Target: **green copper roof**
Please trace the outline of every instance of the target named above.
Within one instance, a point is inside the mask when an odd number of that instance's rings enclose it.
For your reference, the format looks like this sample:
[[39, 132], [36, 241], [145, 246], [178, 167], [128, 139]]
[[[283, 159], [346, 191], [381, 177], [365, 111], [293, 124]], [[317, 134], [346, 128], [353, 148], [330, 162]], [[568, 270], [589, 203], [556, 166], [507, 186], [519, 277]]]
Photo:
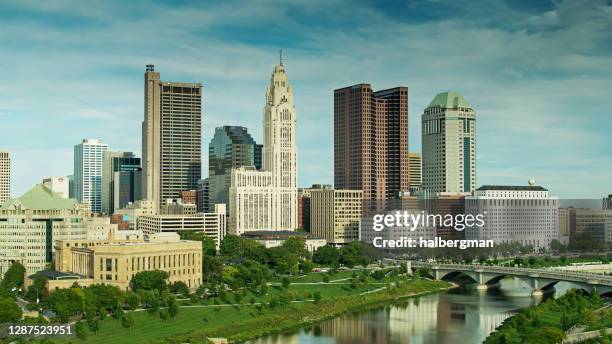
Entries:
[[67, 209], [73, 209], [78, 202], [74, 199], [65, 199], [57, 193], [55, 193], [48, 187], [42, 184], [37, 184], [32, 188], [20, 197], [15, 199], [10, 199], [4, 202], [0, 208], [1, 209], [10, 209], [19, 204], [26, 209], [44, 210]]
[[462, 95], [458, 93], [454, 92], [444, 92], [436, 95], [427, 107], [439, 106], [443, 108], [457, 108], [459, 107], [472, 108]]

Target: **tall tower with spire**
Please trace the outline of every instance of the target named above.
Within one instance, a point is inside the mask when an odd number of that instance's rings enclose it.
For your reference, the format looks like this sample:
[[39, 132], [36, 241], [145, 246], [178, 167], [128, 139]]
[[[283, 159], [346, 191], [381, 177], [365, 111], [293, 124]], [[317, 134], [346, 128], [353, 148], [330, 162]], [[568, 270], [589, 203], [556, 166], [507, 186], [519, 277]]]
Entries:
[[278, 228], [288, 228], [295, 229], [297, 225], [297, 160], [296, 137], [296, 112], [293, 101], [293, 94], [282, 60], [282, 51], [281, 51], [279, 63], [274, 70], [266, 94], [266, 103], [264, 107], [264, 135], [263, 170], [272, 172], [272, 184], [275, 189], [273, 203], [273, 221], [278, 224]]
[[230, 232], [234, 234], [241, 234], [247, 231], [258, 230], [293, 230], [297, 228], [297, 158], [296, 135], [296, 112], [293, 101], [293, 93], [283, 64], [281, 51], [279, 55], [279, 64], [275, 66], [266, 93], [265, 105], [263, 110], [264, 142], [262, 171], [249, 167], [243, 167], [232, 170], [229, 197], [230, 206], [229, 227]]

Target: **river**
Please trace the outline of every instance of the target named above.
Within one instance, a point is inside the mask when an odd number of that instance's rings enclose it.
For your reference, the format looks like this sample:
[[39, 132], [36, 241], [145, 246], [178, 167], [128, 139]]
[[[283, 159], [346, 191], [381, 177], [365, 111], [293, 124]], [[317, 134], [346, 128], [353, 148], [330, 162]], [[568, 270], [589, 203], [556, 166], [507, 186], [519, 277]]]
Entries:
[[[515, 279], [504, 279], [500, 288], [487, 291], [479, 291], [469, 287], [462, 287], [436, 294], [431, 294], [406, 300], [400, 303], [363, 312], [348, 314], [293, 332], [269, 336], [250, 341], [249, 344], [379, 344], [385, 343], [409, 344], [443, 343], [458, 344], [473, 344], [480, 343], [506, 318], [513, 315], [516, 311], [542, 301], [529, 296], [531, 290], [522, 282]], [[561, 282], [557, 286], [556, 296], [560, 295], [571, 287], [570, 283]]]

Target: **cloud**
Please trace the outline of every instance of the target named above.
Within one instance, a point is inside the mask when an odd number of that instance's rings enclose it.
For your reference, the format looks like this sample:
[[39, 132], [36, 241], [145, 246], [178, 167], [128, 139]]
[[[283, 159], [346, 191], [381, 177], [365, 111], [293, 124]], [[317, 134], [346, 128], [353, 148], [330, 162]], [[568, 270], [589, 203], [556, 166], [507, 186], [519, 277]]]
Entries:
[[[340, 1], [287, 2], [283, 3], [230, 1], [219, 4], [132, 3], [108, 2], [84, 5], [74, 1], [23, 2], [3, 4], [0, 65], [7, 83], [0, 84], [0, 145], [19, 155], [43, 162], [49, 158], [44, 149], [60, 150], [70, 148], [84, 137], [99, 137], [116, 149], [140, 152], [140, 125], [143, 115], [143, 65], [153, 62], [164, 80], [203, 82], [204, 86], [204, 155], [216, 125], [246, 125], [257, 141], [262, 142], [262, 113], [264, 93], [280, 47], [285, 49], [285, 63], [294, 89], [298, 117], [299, 185], [333, 182], [333, 88], [369, 81], [376, 90], [401, 85], [409, 86], [410, 150], [420, 150], [420, 113], [437, 92], [459, 90], [478, 112], [479, 184], [523, 183], [524, 176], [543, 175], [537, 179], [561, 196], [568, 194], [594, 197], [612, 190], [609, 177], [583, 178], [584, 172], [566, 168], [568, 157], [585, 162], [610, 153], [612, 119], [606, 116], [612, 103], [608, 93], [612, 86], [611, 53], [612, 7], [603, 1], [560, 1], [538, 8], [525, 4], [489, 0], [479, 6], [463, 1], [397, 3], [389, 9]], [[58, 155], [53, 168], [72, 171], [71, 155]], [[595, 174], [612, 168], [610, 159], [583, 169]], [[14, 181], [15, 190], [23, 191], [36, 181], [20, 177]], [[27, 169], [31, 164], [14, 164], [14, 173], [31, 177]]]

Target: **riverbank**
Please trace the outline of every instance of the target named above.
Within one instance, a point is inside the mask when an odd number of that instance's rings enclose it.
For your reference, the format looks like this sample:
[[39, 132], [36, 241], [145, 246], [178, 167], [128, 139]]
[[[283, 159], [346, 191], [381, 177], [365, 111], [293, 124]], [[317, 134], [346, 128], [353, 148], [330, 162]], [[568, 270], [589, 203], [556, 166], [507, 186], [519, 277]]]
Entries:
[[[194, 305], [181, 307], [176, 319], [163, 321], [158, 316], [142, 311], [132, 313], [134, 317], [134, 326], [130, 329], [124, 328], [119, 321], [109, 318], [102, 320], [98, 334], [90, 333], [84, 341], [73, 337], [52, 340], [62, 342], [102, 344], [107, 343], [125, 344], [138, 343], [160, 343], [205, 342], [205, 338], [227, 338], [231, 341], [239, 342], [267, 335], [294, 330], [347, 313], [360, 311], [385, 305], [400, 300], [450, 289], [453, 285], [444, 281], [416, 280], [406, 280], [405, 276], [379, 287], [376, 283], [354, 289], [348, 284], [342, 282], [299, 285], [291, 285], [286, 291], [298, 291], [309, 290], [309, 294], [318, 291], [324, 296], [316, 304], [313, 299], [300, 300], [272, 307], [268, 304], [261, 303], [237, 305]], [[282, 293], [285, 291], [272, 288], [271, 293]]]
[[570, 334], [590, 330], [596, 330], [609, 324], [612, 313], [604, 312], [604, 301], [597, 295], [586, 295], [582, 292], [575, 289], [558, 298], [550, 298], [538, 305], [530, 307], [507, 319], [486, 339], [485, 344], [534, 343], [560, 343]]
[[[402, 286], [385, 289], [358, 295], [338, 297], [333, 299], [323, 300], [318, 303], [309, 303], [287, 308], [281, 311], [264, 315], [241, 324], [229, 324], [220, 328], [207, 331], [208, 337], [225, 337], [232, 341], [244, 341], [267, 335], [294, 330], [320, 322], [347, 313], [363, 311], [405, 299], [452, 289], [455, 285], [441, 281], [420, 280], [409, 282]], [[167, 343], [179, 338], [169, 338], [171, 340], [162, 342]]]

